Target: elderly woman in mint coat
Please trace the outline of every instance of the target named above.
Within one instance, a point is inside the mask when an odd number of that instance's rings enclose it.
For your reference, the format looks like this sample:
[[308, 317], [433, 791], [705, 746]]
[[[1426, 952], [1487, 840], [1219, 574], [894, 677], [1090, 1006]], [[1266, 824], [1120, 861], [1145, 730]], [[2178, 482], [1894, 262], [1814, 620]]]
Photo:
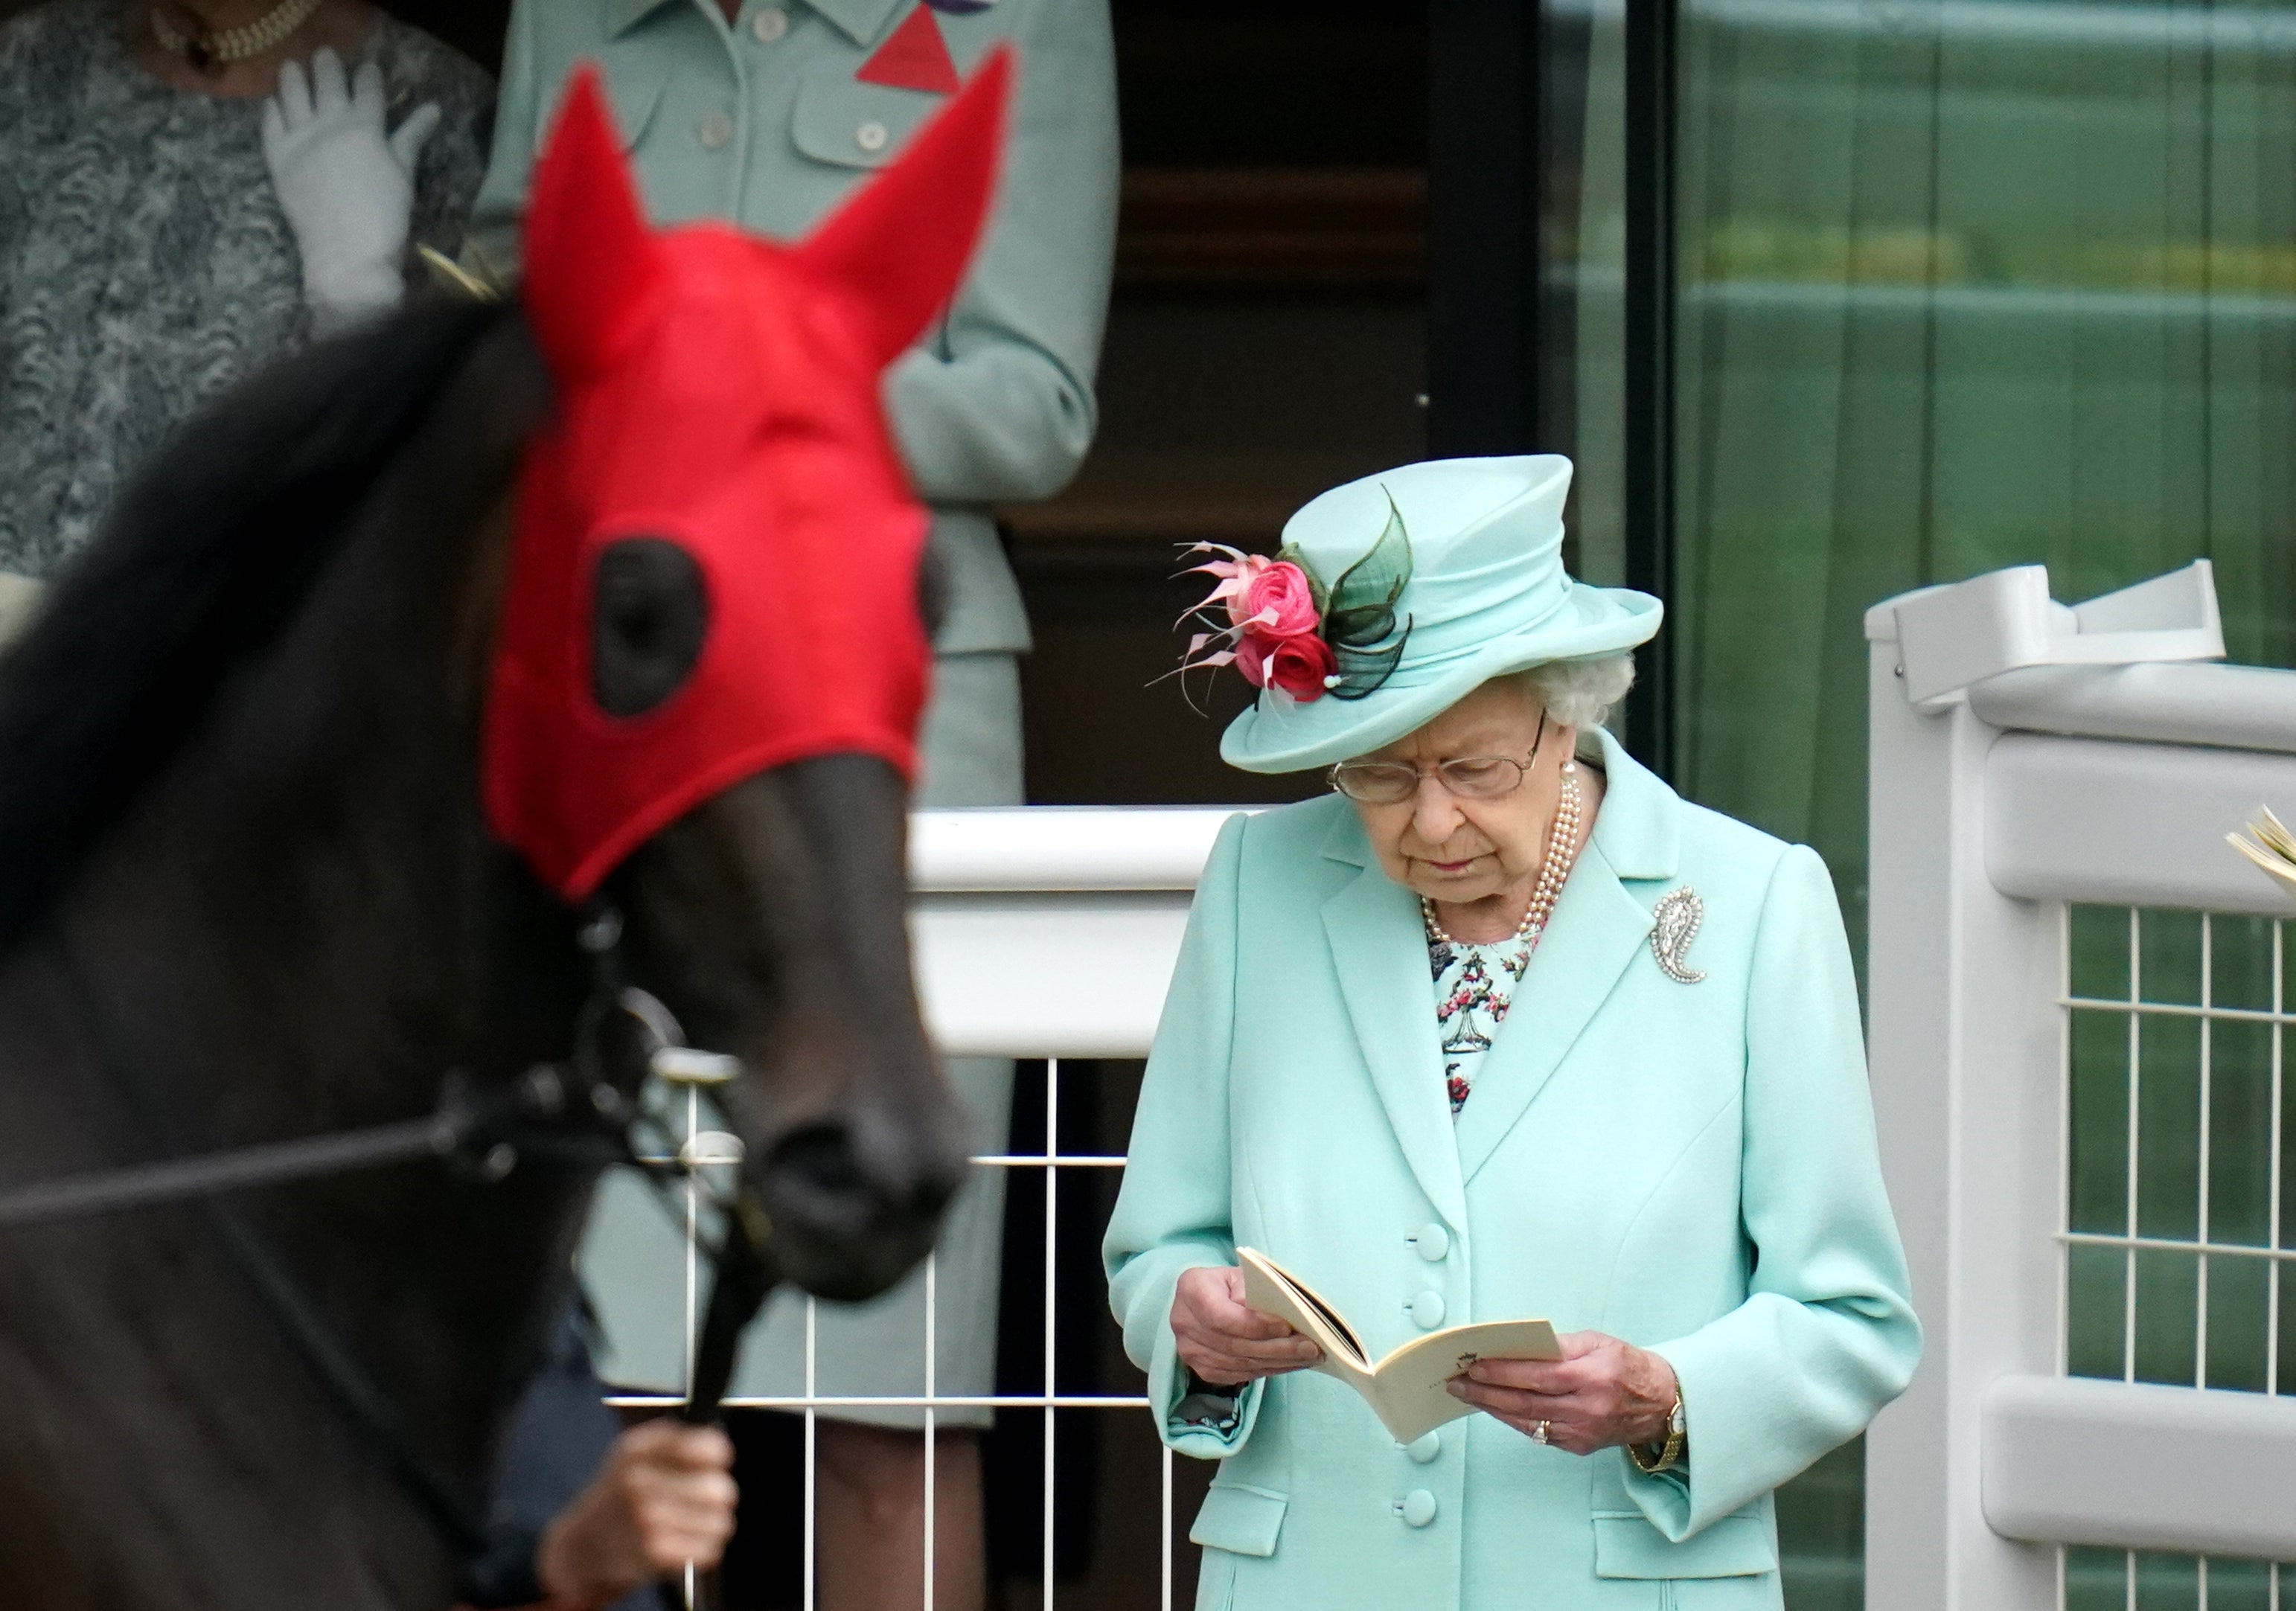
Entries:
[[[1568, 462], [1550, 457], [1418, 464], [1324, 494], [1284, 534], [1319, 607], [1393, 518], [1410, 567], [1384, 642], [1283, 643], [1303, 626], [1296, 585], [1260, 560], [1232, 564], [1241, 665], [1268, 687], [1225, 738], [1225, 758], [1253, 772], [1339, 765], [1332, 796], [1226, 823], [1205, 871], [1147, 1075], [1105, 1254], [1114, 1310], [1171, 1447], [1222, 1463], [1190, 1535], [1203, 1550], [1199, 1607], [1779, 1607], [1774, 1490], [1857, 1432], [1907, 1384], [1920, 1349], [1901, 1252], [1878, 1166], [1850, 961], [1833, 888], [1817, 855], [1683, 800], [1596, 726], [1660, 617], [1655, 600], [1574, 584], [1559, 562]], [[1374, 1358], [1427, 1329], [1473, 1321], [1546, 1317], [1562, 1336], [1562, 1362], [1483, 1361], [1451, 1386], [1467, 1415], [1404, 1447], [1283, 1323], [1244, 1308], [1235, 1250], [1248, 1245], [1300, 1276], [1351, 1322]]]

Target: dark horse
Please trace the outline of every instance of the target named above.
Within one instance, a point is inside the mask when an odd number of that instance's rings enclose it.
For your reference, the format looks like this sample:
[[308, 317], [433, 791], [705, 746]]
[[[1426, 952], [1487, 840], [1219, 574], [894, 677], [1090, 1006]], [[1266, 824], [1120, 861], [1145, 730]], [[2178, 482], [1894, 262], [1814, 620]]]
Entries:
[[[964, 95], [879, 184], [816, 238], [840, 237], [825, 258], [693, 230], [646, 238], [620, 173], [561, 175], [551, 251], [532, 226], [526, 307], [430, 306], [285, 365], [180, 432], [0, 667], [0, 1186], [423, 1115], [456, 1069], [483, 1092], [570, 1056], [591, 975], [578, 940], [583, 912], [494, 833], [480, 799], [498, 623], [529, 559], [519, 477], [569, 406], [569, 372], [684, 438], [723, 446], [724, 475], [687, 464], [656, 511], [719, 506], [741, 478], [829, 485], [755, 536], [835, 552], [857, 510], [923, 520], [900, 483], [876, 404], [878, 372], [953, 289], [986, 204], [1002, 73], [991, 98]], [[562, 1295], [595, 1170], [538, 1158], [496, 1182], [422, 1162], [235, 1196], [224, 1216], [191, 1204], [0, 1234], [0, 1606], [14, 1611], [445, 1607], [454, 1593], [455, 1547], [265, 1294], [226, 1226], [265, 1252], [374, 1387], [413, 1456], [478, 1509], [495, 1437]], [[728, 1100], [782, 1270], [815, 1291], [850, 1299], [882, 1290], [922, 1255], [964, 1161], [913, 998], [904, 920], [905, 779], [883, 756], [829, 747], [723, 783], [621, 855], [599, 891], [625, 916], [627, 975], [673, 1009], [693, 1043], [742, 1059]], [[651, 543], [626, 575], [602, 572], [583, 623], [594, 699], [617, 721], [668, 705], [726, 598]], [[647, 343], [694, 342], [701, 327], [721, 397], [631, 395], [664, 372]], [[914, 553], [859, 582], [894, 641], [921, 642]], [[601, 283], [619, 274], [633, 307], [643, 258], [644, 317], [609, 307]], [[586, 443], [568, 485], [614, 467], [608, 440]], [[879, 252], [898, 285], [867, 282]], [[586, 370], [563, 348], [595, 338]]]

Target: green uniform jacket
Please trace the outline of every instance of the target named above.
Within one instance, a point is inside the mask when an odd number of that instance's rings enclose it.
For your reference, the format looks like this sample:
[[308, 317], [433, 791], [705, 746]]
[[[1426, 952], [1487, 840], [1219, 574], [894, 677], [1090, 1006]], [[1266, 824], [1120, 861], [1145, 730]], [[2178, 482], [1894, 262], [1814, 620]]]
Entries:
[[[1920, 1350], [1902, 1253], [1879, 1170], [1850, 961], [1830, 879], [1816, 855], [1681, 800], [1603, 735], [1609, 788], [1594, 831], [1456, 1125], [1446, 1096], [1425, 942], [1415, 898], [1381, 872], [1352, 807], [1338, 796], [1228, 822], [1204, 875], [1143, 1090], [1123, 1187], [1104, 1247], [1114, 1309], [1171, 1446], [1224, 1462], [1190, 1536], [1205, 1547], [1200, 1607], [1506, 1608], [1780, 1607], [1772, 1490], [1856, 1433], [1907, 1384]], [[1175, 1415], [1186, 1386], [1168, 1320], [1177, 1276], [1188, 1267], [1232, 1263], [1237, 1244], [1263, 1248], [1336, 1304], [1375, 1356], [1432, 1326], [1527, 1316], [1619, 1336], [1665, 1355], [1683, 1384], [1691, 1455], [1681, 1472], [1644, 1477], [1620, 1449], [1577, 1458], [1478, 1414], [1401, 1449], [1348, 1387], [1312, 1372], [1255, 1383], [1225, 1427]], [[1687, 885], [1703, 899], [1705, 920], [1686, 961], [1705, 980], [1678, 984], [1658, 967], [1650, 942], [1655, 901]]]
[[[937, 646], [944, 653], [1020, 650], [1029, 641], [1021, 600], [987, 511], [991, 504], [1047, 498], [1069, 482], [1089, 446], [1097, 420], [1093, 387], [1109, 290], [1119, 180], [1115, 88], [1107, 0], [1004, 0], [973, 15], [931, 14], [962, 75], [1002, 38], [1018, 44], [1021, 76], [995, 222], [968, 282], [945, 321], [888, 376], [888, 401], [896, 435], [919, 494], [937, 510], [934, 541], [950, 572], [950, 611]], [[469, 256], [500, 277], [512, 273], [532, 166], [573, 67], [596, 60], [657, 224], [719, 217], [783, 241], [801, 237], [873, 170], [890, 161], [945, 96], [860, 81], [856, 76], [877, 48], [917, 10], [917, 0], [749, 0], [731, 28], [713, 0], [517, 0], [511, 20], [493, 158], [474, 215]]]

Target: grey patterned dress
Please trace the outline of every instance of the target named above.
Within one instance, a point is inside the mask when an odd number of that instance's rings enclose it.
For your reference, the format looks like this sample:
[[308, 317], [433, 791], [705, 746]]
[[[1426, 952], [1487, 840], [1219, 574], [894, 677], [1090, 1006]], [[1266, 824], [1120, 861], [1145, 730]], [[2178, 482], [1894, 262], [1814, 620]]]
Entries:
[[[164, 85], [134, 62], [124, 37], [125, 0], [54, 0], [0, 27], [0, 569], [43, 578], [89, 536], [120, 485], [170, 429], [211, 397], [309, 339], [297, 247], [275, 197], [259, 143], [260, 102], [208, 96]], [[433, 37], [386, 17], [371, 33], [365, 53], [381, 63], [392, 99], [391, 124], [426, 101], [439, 103], [444, 122], [425, 150], [417, 180], [414, 239], [451, 253], [458, 247], [488, 149], [493, 87], [484, 71]]]

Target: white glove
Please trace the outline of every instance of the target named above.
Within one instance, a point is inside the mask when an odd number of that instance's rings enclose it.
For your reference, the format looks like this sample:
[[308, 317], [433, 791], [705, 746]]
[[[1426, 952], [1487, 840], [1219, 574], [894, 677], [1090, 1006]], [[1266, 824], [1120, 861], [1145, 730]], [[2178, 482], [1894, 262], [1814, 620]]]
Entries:
[[436, 104], [420, 106], [391, 134], [385, 135], [386, 92], [380, 67], [368, 61], [349, 78], [334, 50], [322, 47], [313, 57], [309, 74], [291, 60], [281, 68], [277, 94], [264, 106], [262, 145], [277, 196], [300, 251], [305, 294], [317, 334], [328, 334], [395, 308], [404, 292], [403, 267], [414, 197], [414, 176], [422, 150], [441, 120]]

